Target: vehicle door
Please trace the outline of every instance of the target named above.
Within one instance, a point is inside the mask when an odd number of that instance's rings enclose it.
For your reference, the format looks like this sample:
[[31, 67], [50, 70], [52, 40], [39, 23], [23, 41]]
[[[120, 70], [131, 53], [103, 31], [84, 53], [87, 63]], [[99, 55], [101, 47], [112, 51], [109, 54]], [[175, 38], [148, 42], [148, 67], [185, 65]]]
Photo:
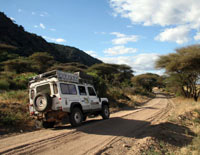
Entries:
[[84, 85], [78, 85], [79, 96], [81, 105], [82, 105], [83, 110], [85, 110], [86, 111], [91, 109], [91, 104], [90, 104], [88, 95], [86, 91], [86, 89]]
[[70, 105], [70, 103], [77, 102], [79, 102], [79, 99], [77, 89], [75, 84], [65, 83], [60, 83], [61, 94], [61, 98], [62, 106], [64, 111], [69, 111]]
[[96, 94], [96, 93], [93, 87], [89, 86], [87, 88], [89, 96], [89, 101], [91, 105], [91, 109], [94, 110], [102, 109], [101, 108], [100, 101]]

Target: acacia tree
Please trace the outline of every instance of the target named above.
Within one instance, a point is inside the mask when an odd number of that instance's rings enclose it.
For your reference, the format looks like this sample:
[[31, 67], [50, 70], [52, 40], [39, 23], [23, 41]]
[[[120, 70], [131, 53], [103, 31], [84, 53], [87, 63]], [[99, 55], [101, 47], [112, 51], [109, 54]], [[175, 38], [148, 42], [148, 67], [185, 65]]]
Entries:
[[54, 64], [54, 60], [53, 55], [52, 57], [49, 53], [43, 52], [37, 52], [35, 53], [30, 56], [29, 57], [30, 60], [32, 64], [32, 68], [36, 71], [35, 72], [41, 73], [47, 71], [47, 69], [51, 67]]
[[170, 78], [170, 83], [173, 85], [172, 83], [180, 88], [181, 91], [184, 96], [189, 98], [193, 97], [196, 102], [199, 96], [200, 92], [200, 91], [198, 87], [198, 83], [200, 79], [200, 66], [199, 68], [200, 62], [200, 45], [192, 45], [194, 46], [183, 47], [185, 48], [176, 49], [176, 53], [172, 53], [164, 56], [160, 56], [156, 63], [156, 68], [165, 69]]
[[133, 77], [133, 71], [130, 66], [124, 65], [110, 64], [102, 63], [100, 64], [96, 64], [88, 68], [87, 73], [97, 74], [99, 76], [109, 84], [114, 85], [120, 86], [123, 83], [128, 83], [128, 81], [131, 81], [131, 77]]
[[132, 78], [132, 82], [134, 87], [141, 87], [145, 90], [149, 92], [152, 92], [153, 87], [160, 86], [160, 84], [158, 84], [159, 75], [150, 73], [148, 73], [144, 74], [138, 75]]

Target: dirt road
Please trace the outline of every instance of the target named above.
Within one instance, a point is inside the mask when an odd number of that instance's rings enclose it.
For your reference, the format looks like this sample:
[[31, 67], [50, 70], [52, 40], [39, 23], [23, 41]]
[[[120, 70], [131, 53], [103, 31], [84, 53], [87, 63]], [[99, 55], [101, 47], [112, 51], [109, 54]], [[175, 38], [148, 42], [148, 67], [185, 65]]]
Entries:
[[[120, 153], [120, 148], [112, 148], [113, 144], [118, 143], [125, 138], [133, 141], [139, 139], [139, 138], [148, 126], [151, 126], [152, 122], [156, 122], [166, 118], [168, 113], [171, 108], [171, 101], [162, 95], [157, 95], [156, 98], [150, 101], [141, 107], [133, 110], [126, 110], [111, 114], [111, 118], [107, 120], [103, 120], [99, 117], [85, 122], [81, 127], [75, 128], [71, 128], [70, 126], [66, 126], [58, 127], [54, 129], [42, 130], [37, 131], [23, 134], [6, 138], [0, 139], [0, 154], [57, 154], [55, 155], [64, 154], [76, 155], [83, 154], [103, 154], [106, 150], [110, 149], [114, 151], [112, 154], [123, 154], [123, 152]], [[124, 145], [124, 147], [130, 147], [125, 145]]]

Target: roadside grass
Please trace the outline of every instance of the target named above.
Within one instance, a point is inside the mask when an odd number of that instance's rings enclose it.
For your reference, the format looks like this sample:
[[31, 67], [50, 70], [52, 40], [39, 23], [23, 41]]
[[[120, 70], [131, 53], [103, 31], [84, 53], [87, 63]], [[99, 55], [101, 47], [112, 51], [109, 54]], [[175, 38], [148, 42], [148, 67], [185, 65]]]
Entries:
[[174, 105], [174, 110], [170, 115], [167, 121], [166, 122], [155, 125], [158, 131], [153, 137], [153, 143], [149, 144], [149, 145], [148, 149], [141, 151], [141, 154], [148, 155], [152, 154], [159, 155], [165, 154], [176, 155], [199, 155], [200, 153], [200, 102], [194, 102], [193, 99], [186, 99], [178, 97], [178, 98], [173, 99]]
[[151, 99], [155, 97], [155, 95], [154, 93], [150, 93], [146, 92], [147, 93], [141, 93], [130, 87], [122, 88], [116, 87], [112, 87], [107, 90], [108, 97], [109, 101], [110, 107], [111, 112], [115, 112], [124, 109], [131, 108], [135, 108], [136, 106], [140, 106], [142, 105]]
[[6, 133], [19, 132], [29, 131], [33, 129], [33, 123], [29, 115], [28, 108], [28, 92], [25, 90], [19, 90], [13, 91], [14, 90], [10, 91], [2, 92], [0, 95], [0, 136], [2, 133], [2, 135]]

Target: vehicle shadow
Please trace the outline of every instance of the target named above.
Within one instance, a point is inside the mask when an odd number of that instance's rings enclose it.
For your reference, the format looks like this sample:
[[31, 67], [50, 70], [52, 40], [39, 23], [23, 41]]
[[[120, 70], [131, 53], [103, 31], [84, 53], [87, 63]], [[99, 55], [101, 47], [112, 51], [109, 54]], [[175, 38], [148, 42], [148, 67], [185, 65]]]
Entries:
[[[89, 134], [100, 135], [105, 135], [135, 138], [138, 139], [148, 137], [154, 137], [156, 140], [163, 141], [172, 145], [177, 146], [184, 146], [190, 144], [195, 135], [189, 128], [180, 125], [167, 122], [168, 123], [163, 123], [156, 125], [151, 125], [150, 122], [138, 120], [131, 120], [118, 117], [114, 117], [107, 120], [90, 120], [83, 123], [82, 126], [76, 128], [75, 127], [76, 131], [85, 133]], [[72, 127], [70, 126], [59, 126], [61, 127], [56, 127], [54, 130], [72, 129]]]

